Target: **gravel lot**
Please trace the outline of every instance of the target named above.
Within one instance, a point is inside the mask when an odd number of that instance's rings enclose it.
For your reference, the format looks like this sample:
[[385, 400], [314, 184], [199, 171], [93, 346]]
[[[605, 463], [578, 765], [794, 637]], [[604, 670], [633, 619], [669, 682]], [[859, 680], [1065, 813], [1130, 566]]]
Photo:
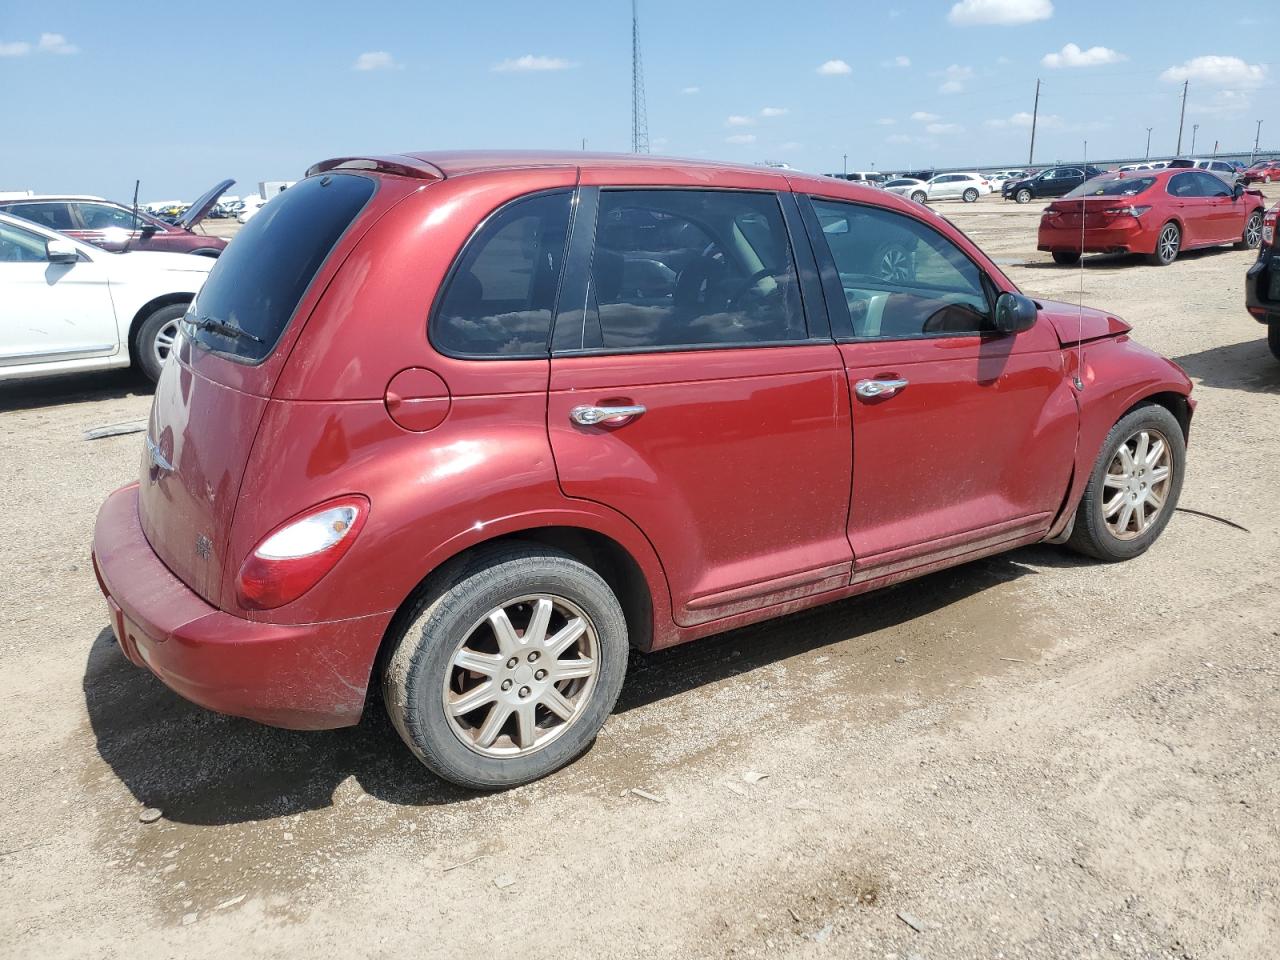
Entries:
[[[1242, 276], [1254, 254], [1224, 250], [1188, 254], [1166, 270], [1119, 258], [1087, 258], [1084, 270], [1056, 267], [1034, 248], [1038, 209], [991, 201], [941, 206], [1031, 294], [1084, 301], [1114, 310], [1133, 324], [1135, 337], [1180, 362], [1196, 381], [1199, 401], [1182, 504], [1247, 528], [1179, 512], [1154, 550], [1134, 562], [1106, 568], [1049, 546], [1024, 549], [866, 597], [633, 661], [621, 703], [593, 750], [566, 772], [498, 796], [467, 795], [428, 776], [378, 715], [350, 731], [293, 734], [207, 713], [182, 701], [118, 654], [87, 556], [94, 514], [105, 493], [137, 475], [140, 436], [83, 441], [84, 429], [146, 417], [150, 396], [127, 373], [0, 386], [0, 452], [11, 529], [0, 541], [4, 669], [0, 681], [5, 816], [0, 821], [0, 955], [17, 957], [320, 956], [538, 957], [1237, 958], [1273, 956], [1280, 923], [1280, 688], [1277, 491], [1280, 486], [1280, 369], [1243, 307]], [[164, 810], [160, 822], [138, 822], [148, 806]]]

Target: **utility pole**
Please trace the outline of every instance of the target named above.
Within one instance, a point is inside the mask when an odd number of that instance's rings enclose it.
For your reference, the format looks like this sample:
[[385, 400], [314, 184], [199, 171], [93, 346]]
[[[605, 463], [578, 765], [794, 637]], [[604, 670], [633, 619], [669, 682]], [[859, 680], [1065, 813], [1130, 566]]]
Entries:
[[847, 176], [847, 152], [843, 156], [843, 164], [842, 171], [845, 176]]
[[1196, 138], [1198, 130], [1199, 124], [1193, 124], [1193, 134], [1190, 151], [1191, 155], [1194, 156], [1195, 154], [1195, 148]]
[[1251, 163], [1253, 162], [1258, 151], [1260, 139], [1260, 129], [1262, 121], [1260, 118], [1257, 122], [1257, 126], [1253, 151], [1251, 153]]
[[1175, 156], [1181, 156], [1181, 147], [1184, 122], [1187, 92], [1189, 81], [1184, 81], [1184, 88], [1182, 96], [1178, 138]]
[[1147, 137], [1146, 148], [1144, 156], [1144, 160], [1149, 160], [1151, 135], [1153, 128], [1151, 127], [1147, 127]]
[[1034, 152], [1036, 128], [1038, 113], [1038, 103], [1040, 91], [1041, 80], [1037, 78], [1036, 85], [1035, 98], [1033, 108], [1033, 118], [1031, 131], [1028, 166], [1032, 166], [1034, 162]]
[[1215, 140], [1214, 145], [1212, 156], [1215, 160], [1219, 147], [1220, 140]]
[[587, 138], [582, 138], [581, 144], [582, 143], [581, 149], [585, 152], [586, 148], [587, 140]]

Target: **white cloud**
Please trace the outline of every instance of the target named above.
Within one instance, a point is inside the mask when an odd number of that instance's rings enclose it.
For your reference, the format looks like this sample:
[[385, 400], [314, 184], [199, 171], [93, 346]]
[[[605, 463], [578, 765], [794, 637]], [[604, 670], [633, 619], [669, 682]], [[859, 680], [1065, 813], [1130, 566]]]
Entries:
[[695, 95], [700, 93], [700, 87], [696, 86], [687, 86], [681, 89], [681, 94], [686, 95]]
[[972, 68], [953, 64], [949, 66], [941, 74], [945, 79], [938, 89], [941, 94], [954, 94], [963, 92], [965, 85], [973, 76]]
[[841, 59], [833, 59], [825, 62], [817, 68], [817, 72], [821, 75], [828, 76], [833, 76], [846, 75], [852, 73], [852, 69], [848, 63]]
[[736, 134], [725, 138], [725, 143], [736, 144], [752, 144], [756, 142], [757, 138], [754, 134]]
[[397, 63], [391, 53], [384, 51], [373, 51], [360, 54], [351, 68], [356, 71], [370, 71], [400, 69], [401, 65]]
[[80, 52], [77, 46], [68, 42], [64, 35], [55, 33], [42, 33], [35, 44], [25, 41], [0, 42], [0, 57], [16, 57], [25, 56], [33, 52], [63, 55], [72, 55]]
[[930, 123], [925, 128], [928, 133], [937, 135], [944, 134], [954, 134], [963, 132], [964, 128], [960, 125], [952, 123]]
[[520, 57], [506, 59], [493, 66], [492, 71], [497, 72], [532, 72], [557, 71], [569, 69], [575, 65], [564, 58], [539, 55], [527, 54]]
[[38, 42], [37, 49], [42, 52], [64, 55], [72, 55], [79, 52], [79, 48], [67, 41], [64, 35], [55, 33], [42, 33]]
[[908, 68], [912, 65], [909, 57], [903, 55], [899, 55], [890, 59], [882, 61], [882, 66], [892, 68]]
[[1267, 80], [1267, 66], [1263, 64], [1249, 64], [1235, 56], [1207, 55], [1196, 57], [1182, 64], [1168, 68], [1159, 76], [1162, 81], [1173, 83], [1194, 80], [1218, 86], [1251, 89], [1262, 85]]
[[1018, 25], [1048, 19], [1053, 15], [1054, 9], [1052, 0], [962, 0], [951, 7], [948, 19], [953, 25], [962, 26], [985, 25]]
[[[1031, 113], [1023, 111], [1015, 113], [1007, 118], [992, 119], [984, 121], [984, 125], [991, 128], [1004, 128], [1009, 127], [1028, 128], [1032, 125], [1033, 117]], [[1061, 117], [1053, 114], [1040, 114], [1036, 120], [1037, 126], [1041, 128], [1060, 128], [1064, 125]]]
[[880, 118], [875, 121], [876, 125], [885, 126], [891, 126], [896, 124], [896, 120], [893, 118]]
[[769, 118], [783, 116], [789, 113], [789, 109], [784, 107], [776, 107], [766, 106], [759, 112], [761, 117]]
[[755, 124], [755, 120], [750, 117], [742, 115], [732, 115], [726, 118], [725, 124], [728, 126], [750, 126]]
[[917, 111], [911, 114], [910, 119], [920, 122], [927, 123], [934, 122], [940, 120], [939, 115], [924, 111]]
[[1087, 67], [1114, 63], [1126, 60], [1126, 56], [1113, 49], [1101, 46], [1095, 46], [1083, 51], [1076, 43], [1067, 43], [1060, 52], [1047, 53], [1042, 59], [1042, 65], [1052, 68], [1075, 67]]

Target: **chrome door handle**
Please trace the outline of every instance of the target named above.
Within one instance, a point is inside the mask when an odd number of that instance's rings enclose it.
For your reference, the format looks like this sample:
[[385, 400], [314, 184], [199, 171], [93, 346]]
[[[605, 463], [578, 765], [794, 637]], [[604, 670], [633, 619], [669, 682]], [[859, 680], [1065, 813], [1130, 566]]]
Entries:
[[622, 423], [645, 413], [647, 408], [639, 403], [635, 405], [605, 406], [577, 406], [571, 410], [569, 416], [572, 421], [581, 425], [614, 425]]
[[875, 380], [864, 379], [859, 381], [855, 385], [855, 391], [859, 397], [868, 399], [892, 396], [908, 385], [909, 381], [905, 379], [897, 379]]

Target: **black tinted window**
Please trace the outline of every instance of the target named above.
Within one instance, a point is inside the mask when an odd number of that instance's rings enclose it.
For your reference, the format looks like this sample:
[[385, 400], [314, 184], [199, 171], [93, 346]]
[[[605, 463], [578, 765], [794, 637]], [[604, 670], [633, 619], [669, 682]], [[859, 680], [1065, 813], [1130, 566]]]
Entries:
[[1203, 196], [1202, 189], [1198, 174], [1189, 172], [1175, 175], [1168, 180], [1167, 191], [1169, 195], [1181, 198], [1193, 198]]
[[1199, 179], [1200, 195], [1206, 197], [1219, 197], [1232, 196], [1232, 187], [1221, 177], [1211, 173], [1198, 173], [1194, 175]]
[[447, 354], [478, 357], [547, 357], [549, 331], [563, 261], [572, 195], [568, 191], [528, 197], [511, 203], [494, 214], [466, 247], [449, 281], [432, 322], [432, 341]]
[[602, 191], [600, 199], [582, 346], [609, 349], [625, 349], [717, 345], [727, 346], [802, 340], [807, 336], [791, 249], [778, 200], [773, 193], [681, 190]]
[[881, 208], [817, 199], [812, 202], [825, 240], [840, 277], [855, 337], [877, 339], [900, 339], [925, 336], [974, 334], [993, 330], [988, 299], [978, 267], [944, 236], [919, 221]]
[[374, 181], [364, 176], [330, 174], [306, 179], [269, 201], [240, 231], [218, 259], [187, 315], [187, 335], [192, 341], [217, 352], [256, 362], [270, 355], [307, 288], [331, 250], [375, 191]]
[[1099, 196], [1136, 196], [1146, 191], [1155, 183], [1155, 177], [1123, 176], [1115, 176], [1105, 175], [1086, 182], [1067, 193], [1066, 198], [1073, 198]]
[[38, 202], [16, 204], [9, 206], [0, 206], [1, 210], [51, 229], [62, 231], [75, 228], [66, 202]]

